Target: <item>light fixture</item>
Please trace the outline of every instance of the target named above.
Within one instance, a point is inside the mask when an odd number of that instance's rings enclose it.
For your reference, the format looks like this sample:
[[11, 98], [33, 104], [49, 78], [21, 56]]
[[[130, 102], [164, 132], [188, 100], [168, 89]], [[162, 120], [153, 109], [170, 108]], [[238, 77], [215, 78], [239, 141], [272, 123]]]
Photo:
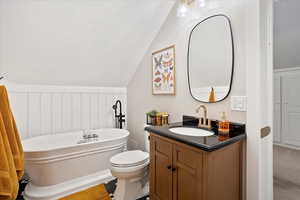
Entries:
[[177, 15], [180, 17], [185, 17], [187, 13], [188, 9], [186, 5], [184, 4], [180, 4], [177, 11]]
[[181, 0], [179, 5], [178, 8], [177, 13], [178, 17], [185, 17], [189, 11], [190, 9], [195, 8], [197, 7], [202, 8], [206, 6], [206, 1], [208, 0]]
[[183, 4], [190, 5], [196, 0], [181, 0], [182, 5]]
[[198, 0], [198, 6], [201, 7], [205, 7], [206, 3], [206, 0]]
[[177, 11], [177, 15], [180, 17], [185, 17], [188, 12], [188, 11], [195, 0], [181, 0]]

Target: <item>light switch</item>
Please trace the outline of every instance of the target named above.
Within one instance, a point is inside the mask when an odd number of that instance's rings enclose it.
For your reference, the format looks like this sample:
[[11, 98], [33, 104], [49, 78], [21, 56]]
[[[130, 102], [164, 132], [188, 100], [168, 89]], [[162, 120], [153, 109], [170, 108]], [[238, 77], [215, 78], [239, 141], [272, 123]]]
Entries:
[[246, 112], [247, 110], [247, 97], [245, 96], [232, 96], [231, 99], [231, 110], [236, 111]]

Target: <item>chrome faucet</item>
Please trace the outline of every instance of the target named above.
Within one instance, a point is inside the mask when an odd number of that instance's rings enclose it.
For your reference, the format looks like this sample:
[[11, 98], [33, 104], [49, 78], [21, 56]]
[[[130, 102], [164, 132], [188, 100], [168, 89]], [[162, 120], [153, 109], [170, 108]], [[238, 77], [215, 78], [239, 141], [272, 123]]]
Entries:
[[201, 105], [196, 109], [196, 113], [200, 113], [200, 109], [203, 109], [203, 113], [204, 113], [203, 117], [200, 116], [199, 119], [198, 127], [201, 128], [206, 128], [210, 129], [211, 127], [211, 120], [207, 119], [207, 109], [205, 105]]
[[83, 130], [83, 139], [86, 139], [84, 140], [94, 138], [98, 138], [98, 135], [97, 134], [93, 134], [91, 130], [87, 129]]
[[83, 132], [83, 139], [88, 139], [89, 137], [90, 131], [87, 129], [85, 129], [81, 132]]
[[92, 130], [88, 129], [84, 129], [82, 130], [83, 136], [82, 134], [82, 139], [77, 142], [77, 144], [87, 143], [88, 142], [97, 141], [99, 137], [98, 134], [95, 133], [93, 134]]

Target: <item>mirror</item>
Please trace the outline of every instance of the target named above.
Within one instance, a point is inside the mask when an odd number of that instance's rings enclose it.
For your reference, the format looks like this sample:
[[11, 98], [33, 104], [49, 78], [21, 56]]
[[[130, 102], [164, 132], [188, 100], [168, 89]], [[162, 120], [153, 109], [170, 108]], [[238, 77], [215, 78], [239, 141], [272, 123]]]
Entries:
[[189, 88], [192, 97], [198, 101], [206, 103], [215, 103], [224, 100], [229, 94], [231, 89], [234, 67], [234, 53], [233, 38], [230, 20], [226, 15], [215, 15], [205, 19], [196, 25], [192, 30], [189, 37], [188, 58], [188, 65], [187, 65]]

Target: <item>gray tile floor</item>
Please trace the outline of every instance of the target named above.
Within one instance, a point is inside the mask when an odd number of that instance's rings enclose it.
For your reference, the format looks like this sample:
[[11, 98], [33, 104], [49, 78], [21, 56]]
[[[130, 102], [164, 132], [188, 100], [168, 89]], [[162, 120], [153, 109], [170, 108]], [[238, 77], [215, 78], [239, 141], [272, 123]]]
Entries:
[[300, 185], [300, 151], [298, 150], [284, 147], [274, 146], [273, 151], [274, 160], [273, 158], [274, 172], [274, 176], [280, 179], [281, 180], [287, 180], [296, 184]]
[[287, 181], [281, 180], [275, 178], [274, 181], [274, 200], [300, 200], [300, 185]]
[[298, 150], [288, 148], [284, 147], [280, 147], [274, 144], [273, 152], [274, 160], [273, 165], [274, 163], [274, 200], [300, 200], [300, 151]]
[[[20, 184], [19, 192], [18, 196], [16, 200], [24, 200], [23, 196], [23, 192], [25, 188], [29, 181], [29, 179], [26, 175], [24, 179], [20, 181], [19, 186]], [[106, 189], [110, 195], [112, 197], [113, 197], [112, 193], [115, 191], [116, 187], [117, 179], [110, 181], [109, 183], [105, 184]], [[149, 200], [148, 194], [147, 196], [137, 199], [138, 200]]]

